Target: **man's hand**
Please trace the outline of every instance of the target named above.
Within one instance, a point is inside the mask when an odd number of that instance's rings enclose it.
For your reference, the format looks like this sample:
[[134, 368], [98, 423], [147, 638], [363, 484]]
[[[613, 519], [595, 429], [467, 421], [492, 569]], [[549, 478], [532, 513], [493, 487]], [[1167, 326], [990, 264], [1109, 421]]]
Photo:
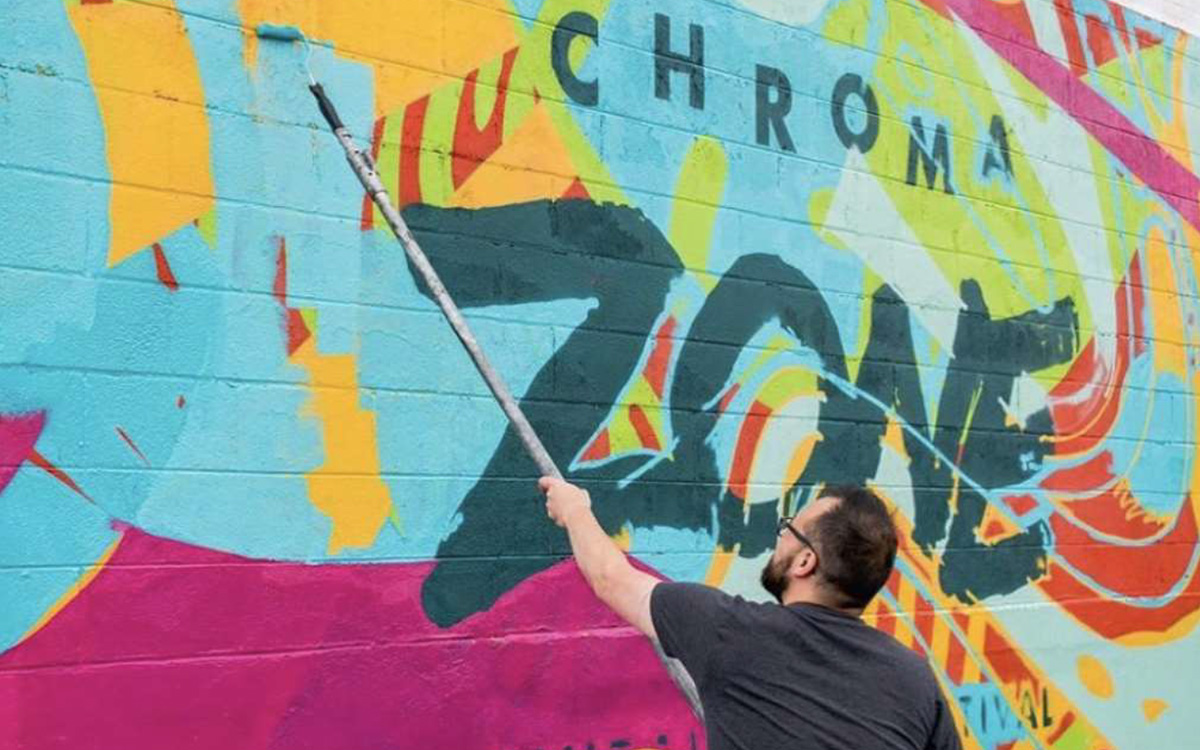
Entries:
[[565, 528], [570, 518], [582, 510], [590, 511], [591, 501], [589, 494], [584, 490], [563, 480], [547, 476], [539, 479], [539, 487], [546, 496], [547, 515], [559, 526]]

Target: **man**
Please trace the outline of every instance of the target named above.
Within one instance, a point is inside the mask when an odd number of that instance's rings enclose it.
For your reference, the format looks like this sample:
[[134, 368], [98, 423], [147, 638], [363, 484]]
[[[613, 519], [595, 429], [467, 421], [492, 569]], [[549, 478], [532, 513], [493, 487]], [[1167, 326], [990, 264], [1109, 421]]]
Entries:
[[742, 749], [801, 750], [959, 750], [960, 744], [951, 712], [926, 661], [887, 635], [863, 623], [858, 616], [891, 574], [897, 547], [896, 532], [886, 505], [869, 490], [852, 486], [828, 488], [797, 515], [780, 519], [775, 550], [760, 579], [779, 604], [753, 603], [700, 584], [663, 582], [633, 567], [596, 521], [588, 493], [562, 480], [543, 478], [538, 484], [547, 497], [547, 515], [567, 531], [576, 561], [599, 598], [644, 634], [660, 641], [666, 654], [682, 661], [696, 682], [705, 714], [710, 750]]

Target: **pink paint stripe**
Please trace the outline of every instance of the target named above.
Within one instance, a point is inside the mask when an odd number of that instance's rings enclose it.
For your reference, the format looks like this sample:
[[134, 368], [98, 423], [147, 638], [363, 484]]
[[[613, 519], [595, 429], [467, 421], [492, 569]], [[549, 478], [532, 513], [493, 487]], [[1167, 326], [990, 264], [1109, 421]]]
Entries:
[[32, 450], [45, 425], [45, 411], [39, 411], [34, 413], [13, 415], [0, 414], [0, 493], [4, 490]]
[[1175, 159], [1159, 144], [1144, 133], [1131, 121], [1054, 57], [1040, 49], [1030, 47], [990, 0], [922, 0], [932, 8], [943, 4], [976, 31], [986, 43], [1075, 119], [1129, 170], [1173, 207], [1189, 223], [1200, 230], [1200, 179]]

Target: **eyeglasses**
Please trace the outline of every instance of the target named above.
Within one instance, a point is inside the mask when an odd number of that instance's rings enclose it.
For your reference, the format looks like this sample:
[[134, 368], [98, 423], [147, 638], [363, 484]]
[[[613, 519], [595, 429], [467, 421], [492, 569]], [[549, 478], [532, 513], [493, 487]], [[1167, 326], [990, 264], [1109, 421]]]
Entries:
[[816, 552], [815, 546], [808, 538], [794, 527], [791, 522], [796, 516], [781, 516], [777, 524], [777, 536], [781, 535], [785, 529], [789, 531], [803, 544]]

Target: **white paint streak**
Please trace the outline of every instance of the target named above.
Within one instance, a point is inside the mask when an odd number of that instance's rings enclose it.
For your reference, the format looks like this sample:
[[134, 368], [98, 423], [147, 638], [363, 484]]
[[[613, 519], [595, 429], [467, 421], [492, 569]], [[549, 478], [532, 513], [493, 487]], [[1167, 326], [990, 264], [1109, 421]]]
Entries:
[[[856, 150], [849, 150], [829, 214], [836, 222], [827, 228], [858, 256], [905, 300], [913, 314], [937, 341], [943, 351], [953, 351], [959, 312], [964, 306], [957, 292], [905, 221], [895, 209], [890, 198], [870, 172], [863, 156]], [[855, 234], [839, 228], [855, 226]]]

